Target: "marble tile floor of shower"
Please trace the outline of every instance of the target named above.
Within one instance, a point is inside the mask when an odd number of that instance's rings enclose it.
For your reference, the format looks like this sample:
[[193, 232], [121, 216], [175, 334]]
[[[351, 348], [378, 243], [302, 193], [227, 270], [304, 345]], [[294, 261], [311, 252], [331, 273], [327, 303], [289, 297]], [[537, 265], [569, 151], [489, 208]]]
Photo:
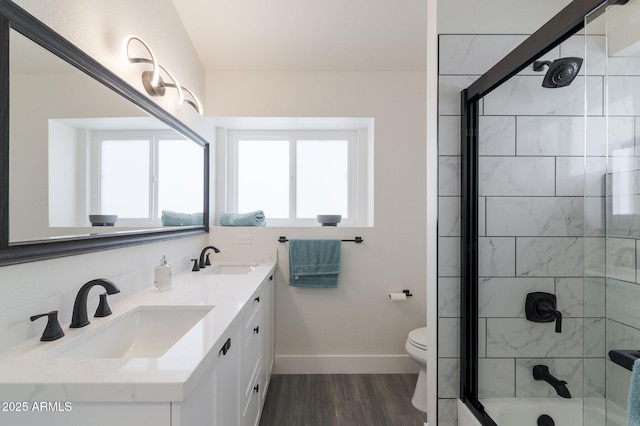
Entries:
[[427, 419], [427, 415], [414, 408], [410, 402], [418, 375], [410, 374], [317, 374], [313, 375], [273, 375], [270, 384], [261, 418], [260, 426], [423, 426]]

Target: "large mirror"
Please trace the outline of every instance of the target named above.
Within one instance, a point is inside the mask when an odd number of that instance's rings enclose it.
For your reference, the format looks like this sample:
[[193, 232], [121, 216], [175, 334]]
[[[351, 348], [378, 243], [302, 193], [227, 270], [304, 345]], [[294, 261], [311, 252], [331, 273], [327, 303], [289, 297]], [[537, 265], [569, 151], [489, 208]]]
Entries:
[[8, 100], [2, 108], [10, 126], [2, 130], [2, 155], [8, 153], [9, 161], [0, 163], [1, 178], [9, 183], [0, 194], [1, 222], [0, 265], [15, 263], [185, 236], [206, 232], [208, 223], [208, 144], [204, 139], [17, 6], [5, 1], [8, 21], [3, 21], [2, 40], [9, 48], [1, 61], [9, 66], [2, 74], [2, 99]]

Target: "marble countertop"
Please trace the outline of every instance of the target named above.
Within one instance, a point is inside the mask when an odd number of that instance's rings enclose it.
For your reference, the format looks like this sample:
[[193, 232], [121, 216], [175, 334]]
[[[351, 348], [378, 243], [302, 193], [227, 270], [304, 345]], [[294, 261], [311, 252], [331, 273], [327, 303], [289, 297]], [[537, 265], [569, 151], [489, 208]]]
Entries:
[[[197, 272], [188, 272], [174, 276], [172, 289], [161, 292], [151, 288], [121, 300], [112, 306], [113, 315], [102, 318], [94, 318], [90, 312], [90, 325], [79, 329], [73, 329], [63, 326], [66, 336], [53, 342], [40, 342], [39, 336], [0, 354], [0, 400], [7, 401], [184, 401], [202, 375], [217, 358], [218, 350], [225, 342], [225, 333], [232, 325], [242, 321], [241, 311], [264, 280], [273, 273], [276, 263], [275, 254], [259, 264], [253, 273], [242, 275], [213, 274], [207, 269]], [[181, 339], [162, 356], [154, 358], [55, 358], [50, 355], [64, 350], [65, 346], [99, 330], [134, 309], [145, 306], [214, 306], [211, 311]]]

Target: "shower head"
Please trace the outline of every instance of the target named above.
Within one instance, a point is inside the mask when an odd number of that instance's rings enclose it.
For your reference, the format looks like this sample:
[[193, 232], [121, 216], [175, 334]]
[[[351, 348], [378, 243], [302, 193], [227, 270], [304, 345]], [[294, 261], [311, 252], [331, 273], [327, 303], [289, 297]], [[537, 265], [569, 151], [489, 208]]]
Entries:
[[566, 58], [562, 58], [552, 61], [535, 61], [533, 67], [534, 71], [543, 71], [546, 64], [549, 67], [542, 82], [542, 86], [548, 88], [555, 88], [568, 86], [574, 79], [578, 73], [583, 63], [583, 59], [578, 57], [568, 57]]

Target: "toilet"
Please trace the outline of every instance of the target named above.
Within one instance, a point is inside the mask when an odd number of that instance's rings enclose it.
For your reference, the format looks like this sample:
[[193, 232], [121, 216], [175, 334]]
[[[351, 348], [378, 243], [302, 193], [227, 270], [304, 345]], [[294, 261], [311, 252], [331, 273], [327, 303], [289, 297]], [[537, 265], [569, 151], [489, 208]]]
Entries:
[[421, 327], [413, 330], [409, 332], [405, 347], [406, 350], [410, 357], [420, 365], [420, 370], [412, 400], [412, 403], [415, 408], [423, 412], [427, 413], [427, 377], [426, 373], [427, 363], [427, 348], [426, 344], [427, 340], [427, 327]]

